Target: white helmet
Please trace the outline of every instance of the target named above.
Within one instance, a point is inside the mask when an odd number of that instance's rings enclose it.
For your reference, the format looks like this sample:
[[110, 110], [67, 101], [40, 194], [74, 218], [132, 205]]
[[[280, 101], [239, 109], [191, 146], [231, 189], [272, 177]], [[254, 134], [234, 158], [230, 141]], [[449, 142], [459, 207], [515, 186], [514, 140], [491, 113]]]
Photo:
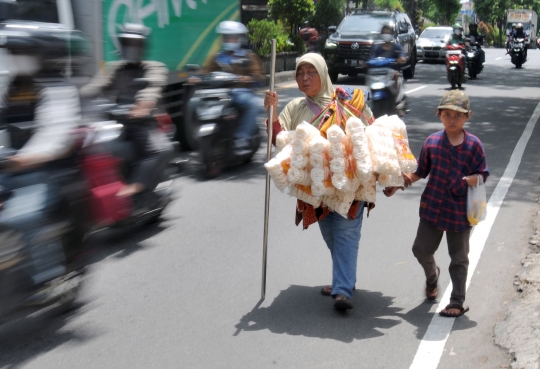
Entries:
[[231, 21], [227, 20], [229, 21], [224, 21], [220, 22], [216, 28], [216, 33], [220, 34], [237, 35], [247, 34], [248, 31], [246, 26], [243, 24], [239, 22], [233, 21]]

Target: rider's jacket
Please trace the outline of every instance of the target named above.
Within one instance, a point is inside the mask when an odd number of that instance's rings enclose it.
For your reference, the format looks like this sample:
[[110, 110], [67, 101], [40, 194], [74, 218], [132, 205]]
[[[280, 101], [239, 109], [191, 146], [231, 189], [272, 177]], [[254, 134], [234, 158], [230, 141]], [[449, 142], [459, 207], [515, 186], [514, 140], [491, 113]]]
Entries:
[[211, 62], [202, 68], [201, 72], [205, 74], [216, 71], [221, 71], [243, 76], [251, 76], [255, 81], [251, 83], [239, 83], [234, 87], [241, 88], [250, 88], [254, 86], [262, 85], [264, 81], [264, 76], [262, 64], [258, 57], [249, 50], [239, 49], [231, 53], [222, 51], [216, 54]]

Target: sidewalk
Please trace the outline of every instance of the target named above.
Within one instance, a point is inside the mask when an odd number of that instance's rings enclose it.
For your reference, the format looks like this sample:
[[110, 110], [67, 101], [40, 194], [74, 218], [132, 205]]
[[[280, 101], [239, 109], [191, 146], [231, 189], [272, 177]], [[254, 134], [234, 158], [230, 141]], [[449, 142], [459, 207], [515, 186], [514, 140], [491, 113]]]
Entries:
[[[515, 277], [514, 282], [518, 294], [508, 307], [506, 319], [494, 327], [494, 339], [496, 344], [507, 350], [513, 359], [511, 369], [540, 369], [540, 210], [534, 217], [534, 232], [529, 241], [532, 252], [522, 262], [523, 267]], [[540, 196], [536, 201], [540, 203]]]

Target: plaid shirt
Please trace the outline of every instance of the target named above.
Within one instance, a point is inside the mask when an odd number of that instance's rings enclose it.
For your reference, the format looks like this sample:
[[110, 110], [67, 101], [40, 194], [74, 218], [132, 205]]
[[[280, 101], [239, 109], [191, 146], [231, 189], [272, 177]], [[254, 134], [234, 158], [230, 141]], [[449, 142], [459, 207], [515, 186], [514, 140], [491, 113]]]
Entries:
[[483, 174], [484, 180], [489, 176], [489, 172], [482, 143], [477, 137], [464, 131], [464, 140], [460, 145], [452, 146], [444, 130], [430, 135], [425, 141], [418, 159], [418, 168], [415, 174], [423, 179], [429, 175], [428, 183], [421, 197], [419, 214], [422, 220], [441, 230], [447, 231], [462, 232], [471, 228], [467, 218], [467, 200], [468, 186], [463, 177], [473, 174]]

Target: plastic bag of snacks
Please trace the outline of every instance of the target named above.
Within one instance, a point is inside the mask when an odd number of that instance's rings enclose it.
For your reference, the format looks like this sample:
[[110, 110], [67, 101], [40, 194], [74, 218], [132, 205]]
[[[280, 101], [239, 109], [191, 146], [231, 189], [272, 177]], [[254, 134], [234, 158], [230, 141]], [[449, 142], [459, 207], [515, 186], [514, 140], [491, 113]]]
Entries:
[[355, 192], [345, 192], [337, 190], [334, 195], [330, 196], [324, 196], [322, 199], [323, 203], [331, 210], [336, 212], [345, 218], [349, 217], [348, 216], [348, 212], [352, 204], [355, 199]]
[[310, 163], [312, 168], [310, 174], [312, 180], [312, 184], [311, 186], [313, 195], [319, 197], [325, 195], [332, 195], [335, 191], [331, 181], [331, 172], [329, 166], [329, 156], [328, 151], [330, 144], [328, 141], [321, 136], [316, 136], [311, 140], [309, 154]]
[[352, 151], [356, 164], [356, 173], [361, 182], [366, 182], [370, 180], [372, 176], [372, 161], [369, 149], [369, 145], [365, 131], [365, 126], [361, 120], [352, 116], [347, 122], [346, 128], [346, 132], [350, 139], [352, 147]]
[[368, 140], [368, 142], [371, 155], [373, 172], [380, 174], [385, 174], [399, 176], [401, 173], [393, 137], [392, 131], [384, 126], [373, 124], [365, 129]]
[[332, 183], [336, 189], [345, 191], [346, 192], [354, 192], [361, 182], [356, 175], [356, 163], [352, 154], [352, 149], [349, 137], [345, 133], [338, 125], [333, 125], [327, 129], [327, 136], [330, 143], [329, 151], [331, 160], [330, 163], [330, 169], [332, 173]]
[[417, 168], [417, 161], [409, 147], [408, 137], [405, 123], [396, 115], [392, 115], [383, 120], [383, 124], [392, 131], [393, 136], [398, 158], [399, 165], [402, 172], [409, 173], [415, 172]]
[[313, 195], [311, 188], [311, 186], [305, 186], [298, 184], [294, 184], [291, 188], [290, 195], [311, 205], [316, 208], [321, 205], [321, 199]]
[[283, 150], [283, 148], [289, 144], [294, 140], [296, 133], [296, 131], [281, 131], [276, 137], [276, 154]]
[[292, 151], [292, 145], [288, 144], [278, 154], [267, 163], [265, 165], [269, 173], [277, 188], [283, 191], [290, 185], [290, 181], [288, 179], [288, 172], [290, 168], [290, 162]]
[[355, 199], [357, 200], [364, 201], [372, 203], [376, 203], [376, 177], [373, 173], [368, 181], [361, 183], [355, 194]]

